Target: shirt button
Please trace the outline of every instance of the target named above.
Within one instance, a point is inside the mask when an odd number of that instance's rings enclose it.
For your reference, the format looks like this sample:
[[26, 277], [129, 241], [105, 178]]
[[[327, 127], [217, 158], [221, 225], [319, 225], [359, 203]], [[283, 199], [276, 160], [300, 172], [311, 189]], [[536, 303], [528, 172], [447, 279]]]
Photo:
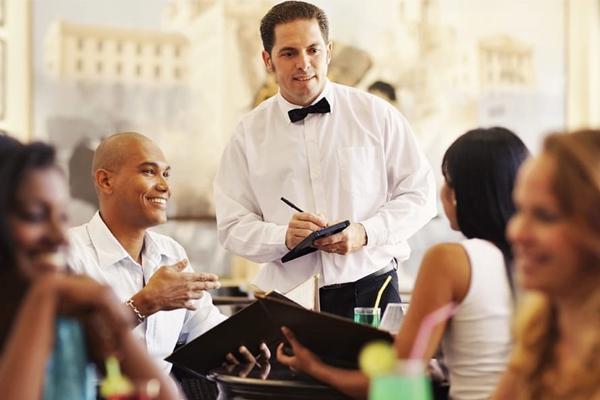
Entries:
[[320, 174], [318, 173], [316, 173], [314, 174], [312, 179], [315, 180], [319, 180], [320, 176]]
[[314, 137], [310, 137], [308, 138], [309, 142], [314, 142], [315, 140], [315, 138]]

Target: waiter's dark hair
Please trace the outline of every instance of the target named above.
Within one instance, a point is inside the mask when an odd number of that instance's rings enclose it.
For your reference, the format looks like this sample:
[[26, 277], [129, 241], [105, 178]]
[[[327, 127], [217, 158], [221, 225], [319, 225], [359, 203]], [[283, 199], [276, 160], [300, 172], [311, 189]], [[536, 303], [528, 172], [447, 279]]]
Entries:
[[321, 33], [325, 43], [329, 43], [329, 25], [327, 17], [324, 11], [312, 4], [300, 1], [286, 1], [276, 5], [269, 10], [266, 15], [262, 18], [260, 26], [260, 32], [264, 50], [270, 55], [275, 42], [275, 27], [278, 25], [291, 22], [298, 20], [311, 20], [315, 19], [318, 23]]

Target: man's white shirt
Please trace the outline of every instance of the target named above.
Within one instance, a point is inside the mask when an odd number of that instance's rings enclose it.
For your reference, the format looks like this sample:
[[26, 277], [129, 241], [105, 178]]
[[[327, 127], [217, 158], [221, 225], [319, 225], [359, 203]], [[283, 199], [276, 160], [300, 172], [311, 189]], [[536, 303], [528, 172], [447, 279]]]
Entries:
[[[111, 286], [119, 300], [124, 302], [140, 291], [160, 267], [174, 264], [187, 258], [185, 251], [175, 240], [155, 232], [146, 231], [142, 253], [142, 265], [137, 264], [112, 234], [97, 212], [89, 223], [69, 229], [70, 249], [68, 259], [69, 266], [74, 272], [87, 275], [100, 282]], [[171, 353], [178, 342], [187, 342], [207, 331], [227, 318], [213, 304], [210, 294], [205, 292], [202, 298], [196, 301], [196, 310], [179, 309], [170, 311], [160, 311], [150, 316], [134, 329], [133, 333], [142, 340], [149, 352], [166, 372], [170, 371], [171, 365], [163, 360]], [[192, 267], [188, 265], [184, 272], [194, 272]]]

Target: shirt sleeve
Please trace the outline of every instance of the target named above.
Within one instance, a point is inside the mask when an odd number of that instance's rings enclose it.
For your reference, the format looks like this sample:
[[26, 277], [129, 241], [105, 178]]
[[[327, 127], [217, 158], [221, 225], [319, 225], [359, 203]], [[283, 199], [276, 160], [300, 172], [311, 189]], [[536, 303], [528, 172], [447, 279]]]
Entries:
[[188, 342], [192, 340], [211, 329], [215, 326], [227, 319], [212, 302], [212, 296], [207, 292], [205, 292], [202, 298], [195, 301], [196, 310], [188, 310], [185, 319], [182, 329], [180, 339], [186, 342]]
[[217, 227], [220, 242], [225, 249], [233, 253], [258, 263], [270, 262], [283, 256], [288, 250], [285, 244], [285, 238], [287, 227], [264, 221], [258, 201], [250, 184], [250, 180], [245, 146], [242, 131], [242, 125], [240, 124], [222, 155], [220, 166], [214, 181], [214, 191], [217, 220]]
[[385, 245], [394, 245], [406, 240], [424, 226], [436, 213], [436, 191], [435, 180], [431, 167], [419, 145], [406, 119], [398, 111], [389, 112], [383, 130], [383, 137], [385, 149], [387, 170], [386, 172], [389, 186], [389, 200], [372, 217], [360, 222], [365, 228], [368, 240], [367, 248]]

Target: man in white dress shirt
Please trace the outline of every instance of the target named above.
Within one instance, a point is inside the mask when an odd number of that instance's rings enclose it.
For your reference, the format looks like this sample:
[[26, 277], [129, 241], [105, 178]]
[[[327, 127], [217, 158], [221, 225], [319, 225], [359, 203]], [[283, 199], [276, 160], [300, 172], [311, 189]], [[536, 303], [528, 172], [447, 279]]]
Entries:
[[[328, 21], [324, 12], [310, 3], [287, 1], [276, 5], [263, 17], [260, 30], [264, 48], [262, 55], [266, 67], [277, 79], [280, 91], [242, 118], [224, 152], [214, 184], [219, 238], [225, 249], [258, 263], [266, 263], [253, 283], [264, 291], [276, 289], [285, 292], [317, 273], [321, 279], [321, 310], [352, 318], [355, 306], [373, 306], [379, 289], [388, 276], [394, 278], [382, 296], [382, 308], [389, 302], [399, 302], [396, 262], [406, 260], [411, 252], [405, 241], [435, 215], [435, 183], [431, 169], [406, 120], [397, 109], [375, 95], [330, 82], [326, 76], [333, 47], [328, 38]], [[318, 251], [285, 263], [280, 258], [313, 231], [346, 219], [352, 224], [342, 232], [315, 242]], [[280, 200], [282, 195], [305, 212], [295, 212]]]
[[95, 151], [92, 170], [99, 201], [99, 210], [89, 223], [70, 229], [70, 243], [69, 265], [75, 272], [85, 274], [112, 287], [120, 299], [129, 307], [139, 324], [134, 331], [144, 342], [149, 352], [168, 372], [172, 365], [162, 360], [172, 352], [177, 342], [188, 342], [227, 318], [212, 303], [211, 295], [205, 291], [220, 287], [217, 275], [195, 271], [188, 264], [187, 256], [182, 246], [170, 238], [146, 229], [166, 222], [167, 203], [171, 194], [168, 179], [170, 167], [158, 146], [148, 138], [138, 133], [120, 133], [105, 139]]

